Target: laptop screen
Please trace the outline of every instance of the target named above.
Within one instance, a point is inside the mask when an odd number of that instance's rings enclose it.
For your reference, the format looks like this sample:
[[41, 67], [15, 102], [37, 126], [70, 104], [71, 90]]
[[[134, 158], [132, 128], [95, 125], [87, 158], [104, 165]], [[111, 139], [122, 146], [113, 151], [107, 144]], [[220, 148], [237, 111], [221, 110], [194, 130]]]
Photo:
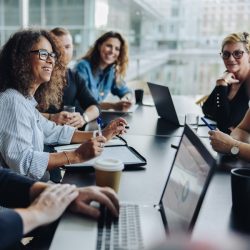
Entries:
[[166, 219], [169, 233], [178, 232], [187, 232], [193, 225], [197, 216], [203, 198], [209, 181], [214, 163], [214, 159], [194, 132], [187, 126], [185, 126], [184, 132], [177, 152], [173, 164], [162, 198], [162, 204]]

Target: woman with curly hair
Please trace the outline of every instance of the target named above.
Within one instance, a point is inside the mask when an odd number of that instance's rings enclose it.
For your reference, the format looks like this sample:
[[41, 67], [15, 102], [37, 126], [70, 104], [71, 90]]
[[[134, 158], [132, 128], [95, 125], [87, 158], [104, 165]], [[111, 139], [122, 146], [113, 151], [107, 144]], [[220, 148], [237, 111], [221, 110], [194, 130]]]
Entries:
[[[17, 32], [9, 39], [0, 52], [0, 162], [3, 166], [8, 167], [23, 175], [29, 176], [35, 179], [40, 179], [45, 176], [48, 170], [55, 169], [63, 165], [83, 162], [101, 154], [103, 150], [103, 143], [115, 135], [124, 132], [126, 121], [121, 118], [112, 121], [103, 131], [103, 136], [93, 138], [93, 133], [78, 131], [71, 126], [64, 125], [64, 126], [57, 125], [43, 117], [36, 108], [37, 103], [34, 97], [38, 88], [42, 88], [41, 95], [45, 99], [44, 108], [50, 104], [50, 100], [54, 98], [59, 102], [60, 97], [55, 94], [51, 98], [50, 94], [55, 93], [55, 89], [60, 89], [62, 79], [65, 77], [65, 72], [61, 62], [62, 59], [58, 47], [51, 34], [44, 30], [36, 30], [28, 29]], [[75, 150], [58, 153], [51, 153], [43, 152], [44, 144], [68, 144], [71, 143], [82, 143], [80, 147]]]
[[[132, 97], [131, 91], [125, 84], [123, 79], [125, 76], [128, 64], [128, 48], [127, 43], [123, 37], [117, 32], [110, 31], [104, 34], [95, 41], [94, 45], [79, 61], [76, 65], [75, 69], [87, 83], [88, 87], [98, 102], [100, 102], [100, 107], [103, 109], [112, 109], [125, 111], [128, 110], [131, 105], [131, 101]], [[121, 101], [114, 103], [104, 102], [104, 100], [110, 92], [122, 99]]]
[[[80, 77], [78, 73], [69, 68], [68, 67], [65, 73], [66, 83], [62, 85], [62, 101], [60, 106], [58, 109], [52, 102], [49, 109], [42, 108], [43, 104], [43, 96], [39, 94], [39, 98], [37, 99], [39, 106], [39, 111], [41, 111], [46, 118], [57, 123], [61, 125], [66, 124], [77, 128], [81, 128], [87, 123], [95, 119], [99, 116], [99, 112], [98, 103], [92, 95], [89, 90], [84, 80]], [[70, 33], [67, 29], [61, 27], [57, 27], [50, 31], [57, 38], [58, 44], [61, 49], [63, 55], [65, 68], [69, 64], [72, 59], [73, 53], [73, 46], [72, 37]], [[76, 106], [76, 112], [70, 113], [62, 109], [65, 105], [68, 106]], [[39, 91], [38, 89], [36, 96]]]

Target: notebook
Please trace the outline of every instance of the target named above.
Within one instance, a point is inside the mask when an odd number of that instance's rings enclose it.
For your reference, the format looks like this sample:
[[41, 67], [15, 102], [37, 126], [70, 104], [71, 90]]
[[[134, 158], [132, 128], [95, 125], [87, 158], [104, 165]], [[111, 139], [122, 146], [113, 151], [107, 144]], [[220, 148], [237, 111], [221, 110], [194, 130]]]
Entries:
[[[93, 168], [93, 166], [96, 160], [100, 158], [105, 158], [107, 159], [112, 158], [116, 158], [122, 161], [126, 170], [130, 169], [145, 169], [144, 165], [145, 166], [147, 162], [145, 158], [136, 150], [132, 147], [127, 145], [127, 144], [126, 140], [121, 137], [117, 139], [115, 139], [116, 137], [105, 143], [105, 145], [104, 150], [100, 156], [96, 157], [84, 162], [67, 165], [65, 165], [65, 168], [70, 169], [89, 168]], [[82, 144], [69, 144], [71, 145], [66, 145], [54, 147], [55, 151], [60, 152], [73, 150], [79, 147]]]
[[187, 125], [186, 125], [168, 177], [163, 191], [159, 203], [154, 205], [149, 205], [121, 203], [120, 215], [118, 220], [113, 221], [109, 215], [103, 216], [107, 219], [106, 223], [102, 220], [98, 222], [87, 218], [68, 213], [64, 215], [59, 224], [55, 233], [50, 250], [61, 249], [86, 249], [90, 250], [95, 249], [145, 249], [162, 240], [166, 240], [167, 234], [171, 235], [177, 233], [187, 233], [191, 231], [193, 227], [197, 217], [206, 191], [215, 165], [215, 160], [211, 154], [193, 130]]
[[[167, 86], [160, 85], [148, 82], [147, 83], [149, 88], [153, 99], [154, 101], [157, 112], [160, 117], [178, 126], [184, 126], [185, 122], [185, 114], [177, 114], [169, 89]], [[209, 124], [213, 125], [217, 124], [215, 122], [209, 119], [205, 119], [208, 120]], [[200, 125], [204, 125], [204, 123], [200, 118], [198, 124]], [[193, 124], [197, 123], [198, 122], [194, 119]]]

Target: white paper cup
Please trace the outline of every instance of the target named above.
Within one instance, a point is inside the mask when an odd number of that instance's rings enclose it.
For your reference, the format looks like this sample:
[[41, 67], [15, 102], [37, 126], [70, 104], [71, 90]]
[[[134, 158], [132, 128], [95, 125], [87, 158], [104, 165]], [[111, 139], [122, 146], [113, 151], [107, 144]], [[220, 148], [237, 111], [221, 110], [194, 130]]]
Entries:
[[124, 165], [123, 162], [117, 159], [113, 159], [109, 158], [105, 159], [106, 158], [101, 158], [97, 159], [94, 165], [96, 177], [96, 185], [99, 186], [103, 187], [107, 186], [112, 188], [117, 192], [118, 192], [122, 170], [124, 169]]

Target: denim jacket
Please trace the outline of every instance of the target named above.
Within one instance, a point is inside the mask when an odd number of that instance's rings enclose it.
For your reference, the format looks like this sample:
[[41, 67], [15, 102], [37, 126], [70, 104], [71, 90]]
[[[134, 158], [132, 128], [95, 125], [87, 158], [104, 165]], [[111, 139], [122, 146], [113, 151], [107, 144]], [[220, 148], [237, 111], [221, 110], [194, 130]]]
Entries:
[[115, 78], [115, 70], [114, 65], [112, 65], [107, 68], [103, 70], [99, 69], [95, 75], [93, 75], [90, 63], [87, 59], [82, 59], [76, 64], [75, 69], [79, 74], [85, 80], [87, 85], [95, 99], [99, 102], [103, 101], [107, 96], [110, 91], [113, 95], [117, 95], [120, 98], [124, 97], [123, 96], [131, 91], [125, 84], [124, 80], [123, 82], [117, 84]]

